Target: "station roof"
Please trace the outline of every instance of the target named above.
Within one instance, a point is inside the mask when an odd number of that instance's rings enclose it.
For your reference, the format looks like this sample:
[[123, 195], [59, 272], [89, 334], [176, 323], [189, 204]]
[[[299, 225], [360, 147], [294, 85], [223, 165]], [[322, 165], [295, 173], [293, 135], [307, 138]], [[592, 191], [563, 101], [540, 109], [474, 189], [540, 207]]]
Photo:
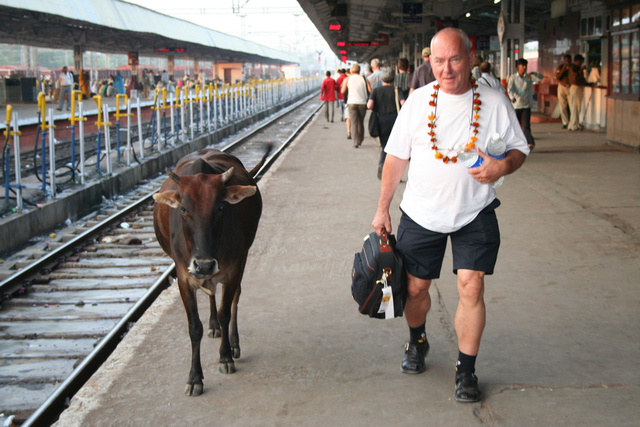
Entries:
[[[435, 34], [440, 25], [455, 25], [464, 30], [471, 36], [497, 35], [497, 22], [500, 14], [501, 4], [495, 4], [493, 0], [427, 0], [423, 1], [409, 0], [297, 0], [300, 5], [320, 32], [337, 56], [341, 50], [348, 50], [348, 59], [363, 62], [377, 56], [382, 57], [387, 53], [401, 49], [402, 42], [413, 44], [413, 33]], [[525, 41], [537, 40], [537, 25], [539, 20], [550, 16], [552, 0], [521, 0], [525, 5]], [[389, 45], [366, 46], [367, 43], [387, 40]], [[340, 24], [341, 31], [329, 30], [329, 24]], [[353, 44], [344, 48], [336, 46], [339, 41]], [[466, 17], [467, 12], [472, 15]]]
[[[168, 53], [158, 53], [156, 49], [170, 49], [176, 59], [194, 59], [224, 62], [248, 62], [278, 65], [300, 63], [297, 56], [156, 12], [140, 6], [118, 0], [0, 0], [0, 43], [28, 45], [41, 47], [73, 49], [74, 45], [80, 45], [84, 50], [108, 53], [138, 52], [139, 56], [162, 56]], [[176, 49], [186, 49], [181, 52]]]

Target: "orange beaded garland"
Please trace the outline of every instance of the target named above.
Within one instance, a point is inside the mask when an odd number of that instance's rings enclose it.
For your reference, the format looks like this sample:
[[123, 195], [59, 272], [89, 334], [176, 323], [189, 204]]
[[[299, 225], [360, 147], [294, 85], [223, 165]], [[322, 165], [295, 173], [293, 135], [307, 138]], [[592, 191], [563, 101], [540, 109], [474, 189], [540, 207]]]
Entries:
[[[432, 145], [431, 149], [435, 151], [435, 158], [444, 162], [445, 164], [457, 162], [457, 155], [449, 157], [444, 155], [439, 149], [436, 144], [437, 140], [435, 132], [436, 124], [437, 100], [440, 86], [436, 83], [428, 105], [434, 107], [434, 112], [428, 116], [429, 121], [427, 125], [429, 129], [428, 135], [429, 135]], [[470, 125], [473, 127], [471, 139], [464, 147], [464, 152], [469, 152], [475, 149], [475, 144], [478, 132], [480, 115], [479, 113], [481, 109], [479, 105], [483, 104], [479, 98], [480, 94], [476, 92], [477, 84], [475, 83], [475, 79], [471, 78], [471, 82], [473, 94], [473, 121]]]

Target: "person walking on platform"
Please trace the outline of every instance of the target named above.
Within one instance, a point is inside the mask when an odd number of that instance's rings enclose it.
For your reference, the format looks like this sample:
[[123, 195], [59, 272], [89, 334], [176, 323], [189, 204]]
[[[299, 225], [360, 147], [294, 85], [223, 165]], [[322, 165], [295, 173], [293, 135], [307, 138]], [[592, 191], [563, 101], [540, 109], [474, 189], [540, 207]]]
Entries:
[[337, 98], [338, 108], [340, 112], [341, 117], [341, 121], [345, 121], [345, 98], [344, 94], [340, 90], [343, 81], [347, 78], [345, 69], [339, 69], [339, 76], [336, 81], [337, 89]]
[[410, 86], [410, 94], [415, 90], [428, 84], [434, 81], [435, 77], [432, 69], [432, 65], [430, 62], [430, 57], [431, 51], [430, 47], [425, 47], [422, 52], [422, 57], [424, 62], [416, 69], [413, 75]]
[[120, 72], [117, 72], [115, 76], [113, 78], [116, 94], [125, 94], [124, 82]]
[[491, 73], [491, 64], [487, 62], [483, 62], [479, 65], [479, 69], [481, 73], [479, 79], [477, 79], [477, 83], [486, 85], [501, 92], [506, 95], [506, 90], [500, 81], [495, 77]]
[[377, 58], [373, 58], [370, 63], [372, 72], [367, 78], [371, 91], [376, 88], [382, 86], [380, 66], [380, 60]]
[[397, 87], [393, 86], [394, 80], [394, 71], [390, 68], [386, 67], [381, 69], [381, 76], [382, 86], [374, 89], [371, 93], [366, 107], [372, 112], [369, 114], [377, 114], [379, 126], [379, 137], [381, 148], [382, 148], [378, 165], [378, 178], [381, 179], [383, 166], [386, 155], [384, 150], [390, 135], [401, 105], [405, 101], [404, 95]]
[[336, 98], [337, 86], [336, 82], [331, 76], [331, 71], [326, 71], [326, 77], [323, 81], [321, 86], [321, 90], [320, 99], [324, 101], [325, 107], [325, 114], [327, 121], [333, 123], [334, 119], [334, 110]]
[[407, 58], [399, 58], [397, 65], [398, 73], [395, 75], [394, 86], [398, 88], [399, 93], [403, 104], [409, 94], [410, 84], [410, 75], [408, 71], [409, 67], [409, 62]]
[[74, 83], [73, 74], [69, 72], [67, 66], [64, 66], [58, 78], [59, 87], [60, 91], [59, 95], [60, 97], [59, 102], [58, 111], [62, 111], [65, 103], [65, 98], [67, 101], [66, 108], [69, 112], [72, 100], [71, 98], [72, 88]]
[[[460, 29], [448, 27], [439, 31], [431, 41], [433, 70], [437, 81], [415, 91], [407, 100], [399, 114], [386, 146], [387, 155], [383, 170], [379, 201], [372, 225], [377, 234], [392, 231], [389, 209], [392, 199], [408, 165], [408, 178], [400, 207], [402, 212], [397, 234], [397, 249], [403, 260], [408, 276], [408, 295], [404, 311], [410, 334], [402, 363], [402, 373], [419, 374], [426, 370], [425, 359], [429, 349], [425, 323], [431, 304], [429, 290], [432, 280], [439, 278], [448, 238], [452, 239], [453, 271], [456, 275], [459, 299], [454, 322], [459, 352], [456, 366], [454, 399], [460, 402], [477, 402], [482, 395], [475, 372], [475, 362], [485, 324], [484, 277], [493, 273], [501, 238], [494, 209], [500, 204], [490, 183], [517, 170], [524, 162], [529, 152], [526, 141], [509, 100], [497, 91], [473, 83], [469, 76], [474, 56], [468, 36]], [[497, 132], [506, 143], [506, 155], [501, 161], [485, 154], [489, 140]], [[468, 168], [457, 158], [467, 152], [477, 153], [484, 161], [480, 167]]]
[[580, 117], [584, 93], [584, 88], [587, 84], [586, 79], [584, 75], [586, 67], [583, 65], [584, 57], [579, 54], [575, 54], [574, 60], [569, 69], [569, 77], [571, 85], [570, 89], [571, 111], [570, 120], [568, 128], [569, 131], [573, 131], [582, 130], [583, 126], [580, 122]]
[[563, 58], [563, 63], [559, 65], [556, 71], [556, 79], [558, 80], [557, 95], [558, 103], [560, 107], [560, 115], [564, 129], [568, 127], [570, 120], [570, 88], [571, 86], [569, 74], [571, 66], [571, 55], [566, 54]]
[[535, 141], [532, 135], [530, 123], [531, 113], [531, 108], [533, 104], [533, 81], [540, 81], [545, 77], [537, 72], [527, 73], [528, 60], [521, 58], [516, 61], [518, 71], [510, 76], [508, 81], [507, 90], [516, 112], [517, 117], [520, 122], [529, 146], [531, 150], [535, 147]]
[[81, 69], [79, 75], [79, 87], [82, 93], [83, 97], [83, 99], [90, 99], [92, 95], [91, 93], [90, 84], [90, 79], [89, 72]]
[[[343, 92], [342, 88], [345, 83], [346, 77], [340, 85], [340, 92], [344, 97], [345, 111], [344, 113], [346, 129], [347, 129], [347, 139], [352, 139], [351, 132], [351, 121], [349, 115], [349, 109], [347, 104], [348, 102], [348, 89]], [[347, 79], [351, 74], [350, 69], [345, 69]]]
[[483, 59], [480, 55], [476, 55], [472, 68], [471, 72], [471, 76], [477, 81], [481, 76], [482, 73], [480, 69], [480, 64], [485, 61]]
[[349, 118], [351, 122], [351, 135], [353, 138], [354, 148], [359, 148], [363, 141], [364, 137], [364, 120], [366, 113], [366, 106], [370, 89], [368, 89], [368, 83], [364, 77], [360, 75], [360, 66], [354, 63], [351, 67], [351, 74], [348, 78], [344, 80], [341, 89], [342, 94], [348, 91], [347, 102], [347, 106], [349, 113]]

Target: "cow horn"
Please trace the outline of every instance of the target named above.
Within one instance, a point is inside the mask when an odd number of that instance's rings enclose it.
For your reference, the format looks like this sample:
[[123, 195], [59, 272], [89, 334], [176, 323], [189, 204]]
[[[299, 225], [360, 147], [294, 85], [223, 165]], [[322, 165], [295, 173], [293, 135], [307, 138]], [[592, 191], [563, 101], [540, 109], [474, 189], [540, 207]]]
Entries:
[[179, 175], [175, 174], [170, 168], [166, 168], [166, 171], [169, 177], [177, 184], [181, 183], [180, 182], [180, 178]]
[[223, 173], [221, 177], [223, 184], [227, 182], [232, 176], [234, 172], [234, 167], [232, 167]]

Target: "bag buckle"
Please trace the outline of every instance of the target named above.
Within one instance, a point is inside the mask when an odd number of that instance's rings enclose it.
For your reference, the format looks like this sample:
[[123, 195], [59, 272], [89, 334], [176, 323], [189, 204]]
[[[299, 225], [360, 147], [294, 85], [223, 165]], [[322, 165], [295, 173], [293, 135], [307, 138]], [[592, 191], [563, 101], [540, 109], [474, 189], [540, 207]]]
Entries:
[[387, 281], [392, 279], [392, 269], [390, 268], [384, 268], [382, 272], [382, 275], [380, 280], [376, 281], [377, 284], [382, 284], [383, 288], [389, 286]]

